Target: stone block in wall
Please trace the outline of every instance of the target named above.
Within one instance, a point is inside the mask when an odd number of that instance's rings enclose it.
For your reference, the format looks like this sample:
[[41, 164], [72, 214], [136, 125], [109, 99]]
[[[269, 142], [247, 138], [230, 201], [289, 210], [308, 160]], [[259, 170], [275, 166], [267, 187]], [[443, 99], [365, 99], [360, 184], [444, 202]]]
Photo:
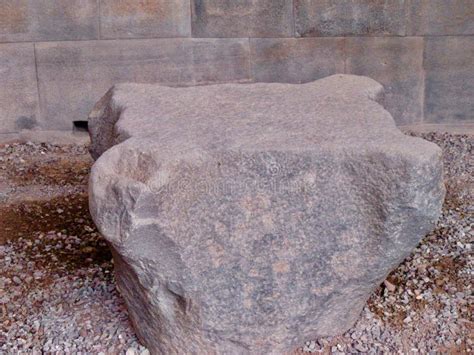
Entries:
[[192, 33], [194, 37], [292, 37], [294, 33], [293, 24], [293, 6], [292, 1], [284, 0], [261, 0], [257, 1], [251, 0], [230, 1], [226, 0], [191, 0], [192, 12]]
[[189, 37], [191, 33], [190, 18], [190, 5], [189, 0], [178, 0], [174, 1], [164, 0], [148, 0], [144, 1], [128, 0], [101, 0], [101, 38], [140, 38], [163, 37]]
[[232, 39], [147, 39], [140, 40], [61, 42], [37, 44], [37, 52], [40, 100], [44, 122], [43, 129], [71, 129], [73, 120], [85, 120], [94, 103], [113, 85], [121, 82], [160, 83], [172, 85], [188, 85], [212, 82], [243, 81], [249, 80], [249, 59], [248, 40]]
[[410, 5], [409, 14], [407, 22], [407, 34], [416, 36], [431, 35], [470, 35], [474, 34], [474, 0], [411, 0]]
[[99, 24], [98, 13], [99, 11], [98, 0], [0, 0], [0, 42], [40, 41], [59, 40], [75, 40], [94, 39], [98, 38], [99, 32]]
[[405, 22], [406, 0], [360, 0], [356, 1], [338, 0], [295, 0], [295, 25], [296, 35], [301, 37], [336, 36], [360, 36], [369, 35], [379, 36], [384, 35], [391, 36], [400, 36], [405, 34]]
[[425, 84], [425, 121], [434, 123], [457, 122], [466, 122], [474, 119], [474, 37], [462, 36], [458, 37], [433, 37], [425, 39], [424, 66], [426, 75]]
[[278, 39], [262, 38], [262, 39], [250, 39], [251, 47], [252, 77], [256, 82], [273, 82], [302, 83], [316, 80], [337, 73], [344, 73], [344, 59], [343, 52], [344, 38], [320, 38]]
[[419, 122], [423, 119], [424, 74], [423, 69], [423, 39], [415, 37], [354, 37], [345, 39], [346, 43], [346, 73], [369, 76], [383, 84], [385, 89], [384, 106], [392, 115], [398, 125]]
[[22, 129], [30, 129], [35, 127], [38, 123], [38, 97], [35, 66], [34, 49], [34, 44], [30, 43], [23, 43], [19, 44], [0, 44], [0, 133], [5, 133], [16, 132]]

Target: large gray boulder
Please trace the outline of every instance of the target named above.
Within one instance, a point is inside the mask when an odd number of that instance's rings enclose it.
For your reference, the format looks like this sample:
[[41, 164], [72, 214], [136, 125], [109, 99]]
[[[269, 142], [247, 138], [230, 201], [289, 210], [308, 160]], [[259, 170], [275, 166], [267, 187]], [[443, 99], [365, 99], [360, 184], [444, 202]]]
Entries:
[[391, 116], [377, 101], [382, 98], [383, 86], [366, 77], [336, 75], [307, 84], [231, 84], [182, 88], [132, 84], [116, 85], [102, 98], [90, 115], [91, 151], [96, 160], [90, 178], [90, 206], [92, 215], [100, 231], [109, 242], [114, 255], [117, 283], [125, 300], [138, 335], [152, 353], [173, 354], [244, 354], [282, 353], [297, 347], [310, 338], [342, 333], [355, 322], [369, 295], [433, 227], [440, 213], [444, 192], [440, 148], [422, 139], [405, 136], [397, 129]]

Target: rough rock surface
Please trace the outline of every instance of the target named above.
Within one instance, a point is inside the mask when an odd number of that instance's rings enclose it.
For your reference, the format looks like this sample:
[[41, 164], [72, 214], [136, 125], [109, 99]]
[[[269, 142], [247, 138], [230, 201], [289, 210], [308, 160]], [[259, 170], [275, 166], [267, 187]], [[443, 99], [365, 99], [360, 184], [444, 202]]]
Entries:
[[294, 348], [308, 338], [342, 333], [354, 323], [371, 292], [410, 252], [434, 225], [440, 213], [444, 193], [440, 148], [419, 138], [405, 136], [396, 127], [389, 113], [375, 101], [382, 97], [383, 87], [371, 79], [357, 76], [335, 75], [315, 82], [300, 85], [282, 84], [232, 84], [184, 88], [131, 84], [116, 86], [96, 105], [90, 117], [93, 156], [98, 159], [93, 166], [90, 182], [90, 205], [93, 219], [110, 243], [115, 261], [117, 283], [127, 305], [138, 335], [152, 353], [280, 353]]

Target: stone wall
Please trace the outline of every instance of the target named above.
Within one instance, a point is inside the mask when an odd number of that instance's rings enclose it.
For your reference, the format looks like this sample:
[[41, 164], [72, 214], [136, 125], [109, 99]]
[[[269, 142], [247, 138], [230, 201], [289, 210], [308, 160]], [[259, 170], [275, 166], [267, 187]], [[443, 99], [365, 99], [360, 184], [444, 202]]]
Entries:
[[151, 83], [158, 82], [173, 85], [191, 85], [221, 82], [279, 81], [296, 83], [314, 80], [335, 73], [350, 73], [370, 76], [386, 86], [386, 106], [400, 125], [414, 123], [461, 123], [474, 121], [474, 0], [173, 0], [0, 0], [0, 133], [14, 132], [26, 128], [70, 130], [74, 120], [85, 120], [93, 104], [115, 83], [130, 81]]

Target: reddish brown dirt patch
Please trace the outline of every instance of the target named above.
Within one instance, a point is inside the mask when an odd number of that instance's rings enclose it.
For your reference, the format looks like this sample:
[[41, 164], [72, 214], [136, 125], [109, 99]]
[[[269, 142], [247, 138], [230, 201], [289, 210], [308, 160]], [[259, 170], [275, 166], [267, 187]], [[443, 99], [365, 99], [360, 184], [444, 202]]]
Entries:
[[86, 184], [91, 163], [88, 159], [72, 158], [54, 157], [44, 161], [38, 161], [26, 162], [25, 167], [12, 166], [8, 171], [8, 178], [19, 186], [26, 186], [34, 183], [44, 185], [79, 185]]
[[0, 242], [10, 239], [25, 236], [31, 231], [33, 226], [36, 232], [60, 231], [71, 235], [80, 236], [88, 232], [86, 229], [92, 229], [94, 225], [88, 212], [88, 198], [86, 193], [80, 193], [76, 194], [57, 197], [50, 200], [42, 201], [27, 201], [16, 204], [0, 206]]

